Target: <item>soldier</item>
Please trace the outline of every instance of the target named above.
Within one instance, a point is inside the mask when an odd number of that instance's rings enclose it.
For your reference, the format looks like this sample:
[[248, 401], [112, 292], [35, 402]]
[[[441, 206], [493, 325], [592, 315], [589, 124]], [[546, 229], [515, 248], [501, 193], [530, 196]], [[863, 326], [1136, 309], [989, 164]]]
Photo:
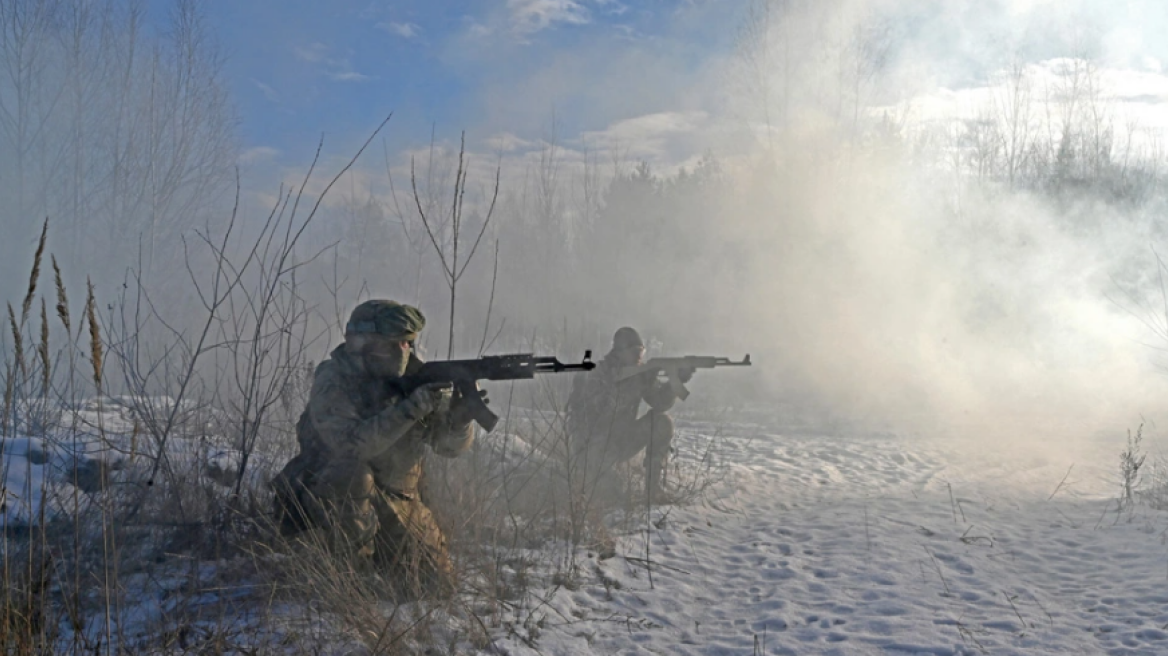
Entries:
[[443, 535], [430, 511], [417, 496], [426, 446], [443, 457], [456, 457], [470, 448], [475, 434], [471, 418], [449, 388], [423, 386], [405, 398], [388, 383], [422, 365], [412, 346], [425, 322], [420, 310], [388, 300], [370, 300], [355, 308], [347, 325], [344, 340], [316, 369], [308, 403], [296, 427], [300, 451], [273, 481], [283, 534], [294, 535], [305, 529], [323, 529], [332, 548], [393, 570], [402, 582], [437, 588], [447, 594], [454, 590], [454, 575]]
[[[669, 495], [664, 492], [664, 475], [674, 433], [673, 420], [667, 413], [677, 398], [667, 383], [658, 381], [654, 371], [619, 381], [615, 379], [622, 369], [644, 363], [645, 343], [632, 327], [621, 327], [614, 335], [612, 348], [592, 372], [576, 379], [568, 404], [568, 430], [576, 463], [584, 472], [593, 474], [610, 469], [615, 464], [627, 461], [643, 451], [647, 494], [659, 502], [670, 502]], [[679, 373], [685, 383], [692, 375], [694, 370], [686, 369]], [[648, 412], [638, 418], [642, 399], [648, 406]]]

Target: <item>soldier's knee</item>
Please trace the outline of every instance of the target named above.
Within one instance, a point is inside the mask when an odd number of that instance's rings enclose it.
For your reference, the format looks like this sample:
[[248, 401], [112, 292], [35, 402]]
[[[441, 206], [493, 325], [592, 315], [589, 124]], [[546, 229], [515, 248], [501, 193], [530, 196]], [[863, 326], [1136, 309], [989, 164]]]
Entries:
[[672, 439], [675, 429], [674, 420], [670, 415], [663, 413], [654, 413], [651, 420], [652, 432], [655, 440], [667, 439]]
[[367, 499], [372, 497], [375, 489], [375, 481], [371, 468], [367, 463], [352, 459], [343, 459], [328, 463], [314, 479], [313, 491], [319, 496], [336, 500], [347, 499]]
[[313, 523], [332, 530], [336, 539], [342, 540], [349, 549], [360, 552], [370, 543], [378, 528], [378, 518], [372, 501], [375, 490], [375, 483], [372, 471], [368, 464], [352, 459], [337, 459], [329, 462], [315, 475], [309, 488], [310, 498], [306, 504]]

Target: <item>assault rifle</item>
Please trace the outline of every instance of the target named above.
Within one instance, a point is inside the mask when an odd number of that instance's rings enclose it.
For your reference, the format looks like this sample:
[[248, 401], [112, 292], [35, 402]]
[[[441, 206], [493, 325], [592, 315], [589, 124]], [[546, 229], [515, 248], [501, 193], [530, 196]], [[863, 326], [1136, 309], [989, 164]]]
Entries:
[[667, 378], [673, 392], [679, 399], [684, 400], [690, 395], [682, 380], [681, 371], [686, 370], [706, 369], [722, 366], [751, 366], [750, 357], [748, 353], [741, 361], [733, 361], [726, 357], [706, 356], [692, 356], [653, 358], [642, 364], [623, 368], [617, 375], [618, 382], [640, 375], [646, 374], [663, 375]]
[[496, 426], [499, 417], [489, 410], [476, 386], [478, 380], [508, 380], [531, 379], [537, 374], [589, 371], [595, 368], [595, 364], [591, 359], [591, 350], [587, 350], [581, 363], [563, 363], [553, 356], [535, 356], [529, 353], [485, 356], [476, 359], [435, 361], [426, 362], [416, 369], [399, 378], [389, 382], [406, 397], [420, 386], [431, 384], [452, 384], [462, 398], [461, 403], [466, 404], [472, 419], [489, 433]]

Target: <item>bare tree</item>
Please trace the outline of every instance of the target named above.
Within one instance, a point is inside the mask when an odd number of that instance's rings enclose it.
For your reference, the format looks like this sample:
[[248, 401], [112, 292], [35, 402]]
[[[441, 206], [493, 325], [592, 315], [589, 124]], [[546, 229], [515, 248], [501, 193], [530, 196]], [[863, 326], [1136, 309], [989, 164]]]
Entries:
[[46, 74], [50, 66], [50, 46], [45, 37], [55, 21], [57, 3], [46, 0], [7, 0], [0, 3], [0, 55], [3, 59], [0, 69], [3, 73], [0, 83], [0, 132], [8, 143], [7, 152], [12, 153], [15, 179], [16, 216], [21, 217], [31, 209], [27, 204], [29, 170], [37, 158], [38, 150], [48, 133], [51, 116], [59, 96]]
[[[427, 215], [418, 186], [414, 161], [411, 157], [411, 185], [416, 207], [426, 233], [442, 267], [449, 294], [450, 304], [448, 334], [447, 357], [452, 357], [454, 345], [455, 318], [458, 284], [472, 260], [491, 221], [498, 196], [502, 164], [496, 165], [494, 190], [477, 236], [467, 252], [460, 254], [460, 246], [464, 246], [464, 204], [469, 166], [465, 149], [465, 131], [461, 136], [458, 160], [448, 212], [441, 218]], [[447, 230], [441, 230], [442, 226], [446, 226]]]
[[1031, 156], [1035, 138], [1033, 123], [1032, 86], [1024, 64], [1016, 60], [1004, 73], [994, 97], [995, 108], [1001, 125], [1000, 133], [1003, 174], [1007, 182], [1012, 185], [1017, 182]]
[[[388, 150], [383, 142], [386, 173], [390, 188], [393, 207], [393, 215], [398, 223], [414, 258], [413, 285], [413, 300], [415, 304], [420, 302], [423, 282], [424, 256], [430, 247], [425, 228], [418, 225], [422, 222], [420, 216], [414, 216], [414, 207], [407, 213], [398, 201]], [[421, 204], [429, 216], [439, 216], [446, 201], [439, 192], [453, 173], [453, 167], [438, 149], [436, 139], [436, 128], [432, 127], [423, 182], [423, 199]], [[447, 227], [443, 225], [438, 227], [440, 232]]]
[[147, 267], [169, 255], [180, 255], [179, 236], [200, 214], [227, 197], [235, 155], [232, 117], [222, 76], [222, 61], [204, 23], [199, 5], [192, 0], [173, 0], [166, 29], [150, 29], [145, 0], [4, 0], [0, 5], [0, 132], [0, 163], [0, 171], [10, 166], [13, 174], [0, 177], [0, 188], [18, 199], [10, 215], [0, 216], [5, 233], [19, 235], [46, 214], [69, 228], [61, 232], [73, 266], [104, 280], [134, 259], [141, 242]]
[[[238, 455], [237, 468], [231, 473], [234, 498], [239, 499], [262, 435], [272, 428], [271, 412], [304, 369], [307, 348], [316, 338], [309, 334], [310, 307], [298, 288], [297, 272], [320, 252], [297, 258], [303, 235], [317, 216], [325, 198], [389, 120], [388, 116], [354, 156], [325, 186], [311, 205], [305, 191], [315, 171], [316, 159], [298, 188], [283, 188], [270, 213], [254, 234], [247, 237], [238, 220], [238, 202], [221, 234], [208, 230], [196, 231], [183, 262], [201, 309], [190, 330], [161, 311], [141, 270], [133, 273], [111, 319], [111, 350], [145, 428], [154, 441], [151, 467], [146, 479], [149, 486], [160, 471], [170, 484], [166, 489], [177, 490], [169, 446], [190, 413], [190, 399], [200, 398], [228, 416], [226, 430]], [[144, 492], [133, 501], [127, 513], [135, 516], [148, 500]], [[203, 267], [193, 251], [201, 247], [211, 265]], [[181, 516], [188, 514], [180, 496], [172, 498]], [[162, 404], [150, 399], [164, 390], [170, 399]]]

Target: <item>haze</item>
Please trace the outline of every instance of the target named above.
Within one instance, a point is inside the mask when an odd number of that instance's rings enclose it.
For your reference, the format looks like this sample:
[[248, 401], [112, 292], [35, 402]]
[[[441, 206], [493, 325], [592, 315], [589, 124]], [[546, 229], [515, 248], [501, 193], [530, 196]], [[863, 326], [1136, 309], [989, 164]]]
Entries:
[[[206, 282], [208, 256], [198, 230], [214, 242], [225, 234], [239, 180], [238, 218], [228, 248], [243, 248], [290, 189], [299, 190], [323, 133], [322, 153], [300, 203], [300, 218], [385, 116], [394, 116], [328, 194], [294, 248], [307, 361], [319, 360], [338, 341], [337, 320], [362, 298], [387, 297], [418, 304], [431, 319], [426, 344], [432, 357], [446, 357], [450, 295], [435, 245], [452, 258], [452, 199], [461, 132], [468, 156], [453, 356], [532, 349], [577, 359], [586, 347], [602, 355], [615, 327], [636, 325], [661, 354], [753, 355], [753, 371], [702, 374], [695, 386], [719, 404], [806, 408], [855, 428], [939, 437], [965, 435], [993, 445], [1051, 436], [1116, 436], [1157, 414], [1165, 390], [1157, 356], [1166, 331], [1156, 251], [1163, 243], [1165, 128], [1168, 90], [1165, 10], [1156, 2], [853, 2], [659, 3], [511, 0], [486, 7], [440, 3], [429, 10], [382, 2], [290, 7], [286, 25], [263, 19], [263, 3], [235, 9], [149, 3], [7, 3], [0, 99], [1, 286], [13, 303], [22, 296], [42, 221], [71, 290], [90, 277], [112, 323], [121, 294], [140, 278], [171, 327], [198, 321], [199, 305], [184, 262]], [[470, 262], [492, 195], [498, 169], [498, 201]], [[429, 213], [431, 240], [417, 208]]]

